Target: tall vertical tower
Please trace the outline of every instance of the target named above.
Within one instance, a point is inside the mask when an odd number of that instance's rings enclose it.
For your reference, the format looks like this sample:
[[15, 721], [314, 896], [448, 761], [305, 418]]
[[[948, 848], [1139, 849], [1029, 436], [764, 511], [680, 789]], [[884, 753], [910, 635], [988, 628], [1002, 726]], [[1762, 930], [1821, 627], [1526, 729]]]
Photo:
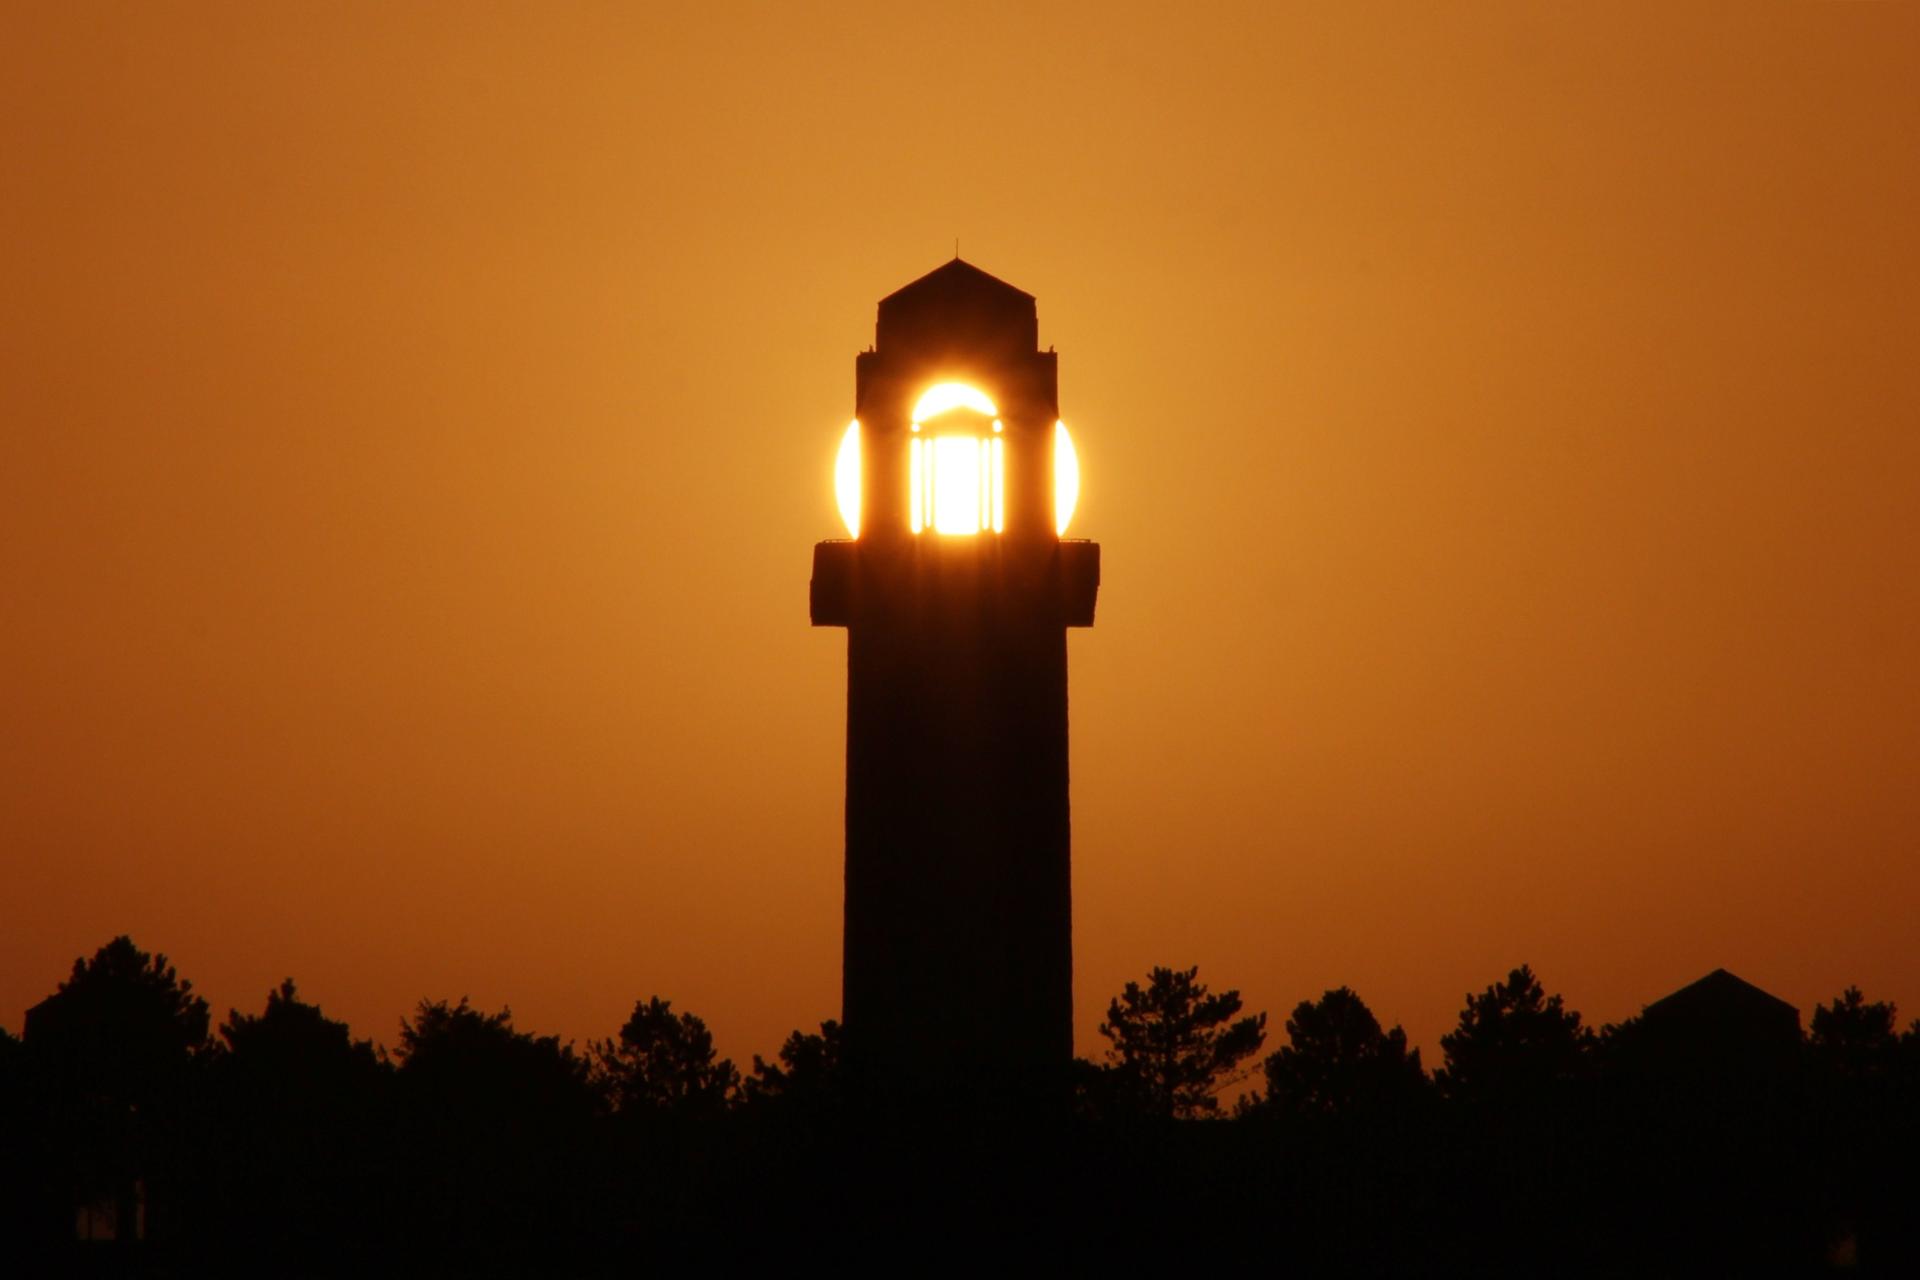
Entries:
[[956, 258], [880, 301], [875, 346], [856, 358], [856, 416], [843, 442], [836, 480], [851, 538], [816, 545], [811, 586], [812, 624], [849, 629], [843, 1020], [848, 1067], [874, 1087], [1044, 1091], [1063, 1081], [1072, 1056], [1072, 979], [1066, 627], [1091, 625], [1099, 571], [1097, 544], [1062, 539], [1078, 490], [1078, 461], [1058, 411], [1056, 354], [1038, 350], [1035, 298]]

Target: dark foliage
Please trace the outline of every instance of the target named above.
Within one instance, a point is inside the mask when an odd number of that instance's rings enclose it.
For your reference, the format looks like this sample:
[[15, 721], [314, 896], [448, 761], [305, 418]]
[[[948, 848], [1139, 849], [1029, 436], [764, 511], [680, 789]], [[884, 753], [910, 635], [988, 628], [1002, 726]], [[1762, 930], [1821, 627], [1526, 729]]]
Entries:
[[216, 1050], [208, 1039], [209, 1009], [162, 954], [147, 954], [122, 935], [74, 964], [69, 979], [27, 1015], [24, 1038], [34, 1140], [46, 1144], [48, 1181], [30, 1214], [51, 1219], [75, 1212], [70, 1206], [86, 1206], [85, 1230], [124, 1239], [143, 1233], [165, 1234], [183, 1230], [178, 1189], [191, 1180], [202, 1127], [195, 1110], [197, 1078]]
[[537, 1037], [514, 1028], [509, 1010], [490, 1015], [471, 1008], [464, 997], [457, 1003], [424, 1000], [401, 1028], [396, 1085], [400, 1150], [406, 1154], [400, 1200], [422, 1240], [455, 1242], [468, 1253], [500, 1257], [549, 1231], [567, 1237], [581, 1229], [587, 1212], [584, 1156], [598, 1108], [587, 1061], [553, 1036]]
[[775, 1064], [754, 1055], [751, 1072], [742, 1085], [742, 1100], [750, 1105], [814, 1109], [837, 1107], [842, 1091], [840, 1026], [836, 1020], [824, 1020], [818, 1034], [793, 1031], [779, 1050]]
[[[462, 1001], [425, 1001], [402, 1023], [392, 1059], [283, 982], [254, 1014], [231, 1011], [211, 1041], [206, 1008], [169, 964], [120, 938], [81, 962], [15, 1038], [0, 1032], [0, 1216], [20, 1274], [246, 1272], [265, 1274], [578, 1274], [723, 1266], [762, 1257], [889, 1270], [1002, 1266], [1009, 1255], [1123, 1268], [1219, 1266], [1261, 1241], [1292, 1274], [1780, 1274], [1853, 1266], [1867, 1274], [1915, 1274], [1920, 1031], [1852, 988], [1814, 1010], [1804, 1036], [1790, 1007], [1719, 974], [1596, 1036], [1524, 966], [1466, 1000], [1435, 1081], [1405, 1039], [1344, 986], [1297, 1004], [1236, 1122], [1201, 1123], [1260, 1048], [1264, 1021], [1187, 969], [1155, 969], [1108, 1006], [1108, 1063], [1077, 1062], [1071, 1105], [1002, 1110], [1003, 1095], [940, 1096], [908, 1080], [888, 1103], [852, 1086], [836, 1022], [789, 1036], [772, 1062], [756, 1057], [744, 1078], [717, 1053], [703, 1020], [653, 997], [587, 1054]], [[118, 1245], [74, 1242], [79, 1221], [126, 1236]]]
[[63, 1093], [98, 1098], [130, 1110], [151, 1109], [178, 1089], [193, 1060], [210, 1052], [208, 1007], [163, 955], [142, 952], [124, 935], [101, 947], [91, 959], [76, 959], [69, 979], [30, 1013], [25, 1033], [39, 1061], [53, 1067]]
[[1318, 1002], [1301, 1002], [1284, 1026], [1289, 1042], [1264, 1061], [1265, 1097], [1258, 1105], [1278, 1114], [1344, 1116], [1370, 1111], [1400, 1112], [1422, 1099], [1430, 1086], [1417, 1049], [1409, 1049], [1404, 1031], [1398, 1025], [1386, 1033], [1363, 1001], [1346, 986], [1326, 992]]
[[1488, 1104], [1504, 1102], [1522, 1106], [1537, 1102], [1550, 1090], [1584, 1077], [1596, 1043], [1592, 1031], [1582, 1027], [1579, 1013], [1566, 1009], [1559, 994], [1548, 996], [1528, 965], [1511, 970], [1505, 981], [1488, 986], [1480, 995], [1469, 994], [1456, 1029], [1440, 1038], [1445, 1064], [1435, 1075], [1441, 1093], [1458, 1100]]
[[1850, 987], [1829, 1004], [1817, 1005], [1811, 1017], [1808, 1041], [1815, 1061], [1823, 1068], [1849, 1080], [1860, 1081], [1890, 1077], [1897, 1070], [1902, 1040], [1896, 1030], [1896, 1007], [1892, 1003], [1867, 1001], [1858, 987]]
[[1265, 1014], [1237, 1018], [1242, 1006], [1237, 990], [1213, 994], [1197, 978], [1197, 967], [1180, 970], [1158, 967], [1151, 970], [1147, 987], [1129, 981], [1120, 995], [1113, 999], [1099, 1031], [1110, 1043], [1108, 1058], [1121, 1090], [1154, 1116], [1185, 1120], [1215, 1114], [1219, 1109], [1218, 1092], [1245, 1077], [1240, 1065], [1259, 1050], [1264, 1040]]
[[378, 1224], [371, 1208], [397, 1190], [388, 1185], [387, 1129], [393, 1112], [393, 1069], [368, 1040], [352, 1040], [347, 1024], [326, 1018], [318, 1006], [302, 1002], [290, 978], [268, 993], [263, 1013], [249, 1016], [232, 1009], [219, 1031], [226, 1049], [212, 1065], [207, 1119], [218, 1140], [202, 1174], [212, 1190], [201, 1229], [263, 1249], [292, 1249], [311, 1257], [342, 1257], [339, 1242], [366, 1238]]
[[716, 1057], [711, 1035], [703, 1021], [692, 1013], [673, 1014], [670, 1003], [656, 996], [638, 1004], [615, 1040], [595, 1042], [591, 1045], [594, 1080], [616, 1111], [630, 1115], [638, 1113], [716, 1114], [729, 1105], [739, 1084], [739, 1073], [730, 1060]]

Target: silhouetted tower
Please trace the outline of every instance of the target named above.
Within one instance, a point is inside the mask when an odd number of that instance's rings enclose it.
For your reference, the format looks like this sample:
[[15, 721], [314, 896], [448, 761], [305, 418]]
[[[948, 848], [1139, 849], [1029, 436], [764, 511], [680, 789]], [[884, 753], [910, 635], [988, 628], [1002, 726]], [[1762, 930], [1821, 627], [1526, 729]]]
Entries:
[[856, 410], [836, 469], [842, 512], [855, 538], [816, 545], [811, 590], [812, 623], [849, 628], [843, 1018], [849, 1067], [870, 1087], [1048, 1091], [1064, 1081], [1073, 1050], [1066, 627], [1091, 625], [1099, 573], [1097, 544], [1061, 538], [1078, 491], [1078, 464], [1058, 411], [1056, 354], [1038, 350], [1035, 298], [956, 258], [879, 302], [876, 345], [856, 358]]

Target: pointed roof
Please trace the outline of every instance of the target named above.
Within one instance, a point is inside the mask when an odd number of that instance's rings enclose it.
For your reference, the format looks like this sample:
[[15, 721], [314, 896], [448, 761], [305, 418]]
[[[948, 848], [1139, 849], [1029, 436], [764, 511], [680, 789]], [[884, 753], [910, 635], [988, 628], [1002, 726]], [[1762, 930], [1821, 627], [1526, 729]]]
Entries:
[[1645, 1007], [1640, 1016], [1622, 1028], [1623, 1061], [1632, 1063], [1635, 1069], [1714, 1081], [1714, 1088], [1742, 1080], [1750, 1082], [1779, 1076], [1791, 1070], [1799, 1055], [1802, 1042], [1798, 1010], [1794, 1006], [1722, 969], [1718, 969]]
[[959, 352], [981, 355], [992, 352], [1034, 351], [1037, 347], [1037, 307], [1035, 297], [956, 257], [883, 298], [878, 305], [876, 345], [880, 351], [895, 351], [913, 358], [941, 358]]
[[1798, 1008], [1720, 967], [1702, 978], [1645, 1007], [1644, 1014], [1656, 1017], [1712, 1007], [1725, 1010], [1742, 1009], [1791, 1014], [1797, 1027]]
[[968, 294], [989, 295], [997, 293], [1033, 302], [1033, 296], [965, 261], [956, 255], [952, 260], [918, 278], [883, 298], [879, 305], [884, 309], [893, 303], [921, 294], [964, 295]]

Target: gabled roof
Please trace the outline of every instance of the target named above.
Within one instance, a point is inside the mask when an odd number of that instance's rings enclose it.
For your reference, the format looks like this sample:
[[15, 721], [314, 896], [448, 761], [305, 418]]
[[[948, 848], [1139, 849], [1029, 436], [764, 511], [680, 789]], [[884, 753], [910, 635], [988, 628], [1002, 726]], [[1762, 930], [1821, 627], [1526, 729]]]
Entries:
[[1797, 1023], [1798, 1008], [1721, 968], [1647, 1006], [1642, 1015], [1656, 1017], [1711, 1007], [1723, 1009], [1739, 1008], [1791, 1014]]
[[962, 295], [967, 294], [1002, 294], [1032, 302], [1033, 296], [957, 257], [918, 278], [883, 298], [879, 306], [886, 308], [898, 301], [916, 299], [923, 294]]
[[962, 355], [969, 363], [1037, 349], [1037, 306], [1035, 298], [957, 257], [882, 299], [877, 306], [876, 350], [912, 359], [949, 360]]

